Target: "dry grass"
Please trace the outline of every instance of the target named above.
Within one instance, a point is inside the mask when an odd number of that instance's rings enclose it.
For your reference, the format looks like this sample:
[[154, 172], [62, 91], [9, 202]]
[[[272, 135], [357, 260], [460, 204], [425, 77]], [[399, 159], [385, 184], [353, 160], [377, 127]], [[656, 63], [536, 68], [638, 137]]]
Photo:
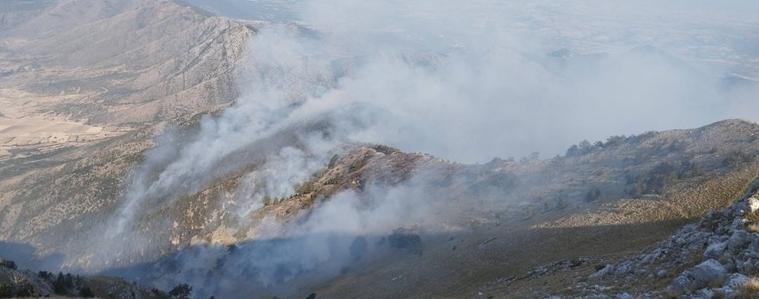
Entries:
[[738, 294], [736, 298], [741, 299], [754, 299], [759, 298], [759, 279], [755, 278], [751, 278], [746, 285], [745, 285], [740, 289]]
[[748, 221], [747, 226], [748, 231], [753, 232], [759, 232], [759, 213], [754, 212], [756, 213], [750, 213], [745, 217]]

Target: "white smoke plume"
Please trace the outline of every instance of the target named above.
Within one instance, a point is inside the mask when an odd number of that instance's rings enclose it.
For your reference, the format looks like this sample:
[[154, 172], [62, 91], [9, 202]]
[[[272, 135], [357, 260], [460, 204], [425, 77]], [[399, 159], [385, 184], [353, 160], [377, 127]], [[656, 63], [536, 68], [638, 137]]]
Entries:
[[[134, 174], [122, 207], [109, 225], [105, 247], [95, 248], [93, 255], [108, 264], [112, 249], [143, 253], [153, 237], [137, 228], [144, 212], [173, 204], [177, 198], [203, 189], [213, 181], [254, 163], [237, 194], [234, 214], [243, 218], [262, 206], [266, 197], [286, 197], [348, 144], [364, 142], [391, 145], [406, 151], [419, 151], [462, 162], [481, 162], [497, 157], [522, 156], [538, 151], [551, 155], [559, 154], [576, 141], [657, 129], [692, 127], [730, 117], [752, 117], [746, 109], [758, 108], [757, 78], [759, 71], [757, 45], [743, 42], [757, 37], [756, 22], [728, 18], [748, 13], [737, 9], [712, 10], [707, 2], [677, 2], [652, 8], [595, 1], [577, 2], [430, 1], [371, 1], [316, 0], [300, 2], [294, 12], [300, 25], [268, 24], [253, 38], [241, 83], [243, 95], [221, 115], [203, 118], [196, 133], [171, 133], [162, 138]], [[341, 193], [318, 207], [296, 226], [276, 227], [257, 244], [240, 246], [246, 249], [235, 262], [241, 269], [256, 268], [262, 285], [267, 285], [332, 263], [331, 275], [351, 260], [344, 258], [356, 236], [382, 236], [401, 226], [417, 225], [444, 230], [439, 217], [455, 211], [424, 196], [424, 184], [413, 180], [410, 184], [389, 188], [377, 187], [362, 199], [354, 193]], [[217, 261], [226, 249], [212, 248], [189, 253], [192, 263], [180, 256], [186, 275], [172, 277], [169, 283], [201, 277], [190, 273], [205, 272], [208, 261]], [[742, 38], [720, 39], [721, 30], [727, 28]], [[213, 294], [226, 284], [220, 283], [203, 292]], [[698, 30], [692, 22], [698, 20], [706, 26]], [[687, 38], [693, 32], [703, 33], [698, 39]], [[291, 238], [286, 241], [266, 243], [277, 238]], [[221, 271], [220, 276], [241, 274]]]

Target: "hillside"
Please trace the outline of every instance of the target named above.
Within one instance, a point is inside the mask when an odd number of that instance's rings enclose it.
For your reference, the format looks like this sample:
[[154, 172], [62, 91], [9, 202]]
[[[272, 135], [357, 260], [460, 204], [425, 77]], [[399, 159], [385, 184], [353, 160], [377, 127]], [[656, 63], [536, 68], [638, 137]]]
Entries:
[[[492, 207], [475, 200], [453, 210], [471, 211], [463, 220], [469, 221], [461, 231], [440, 236], [423, 236], [425, 251], [421, 257], [395, 256], [330, 282], [316, 292], [327, 296], [370, 297], [416, 297], [435, 296], [476, 297], [480, 292], [487, 296], [530, 297], [564, 293], [577, 283], [566, 276], [560, 276], [545, 284], [540, 275], [528, 276], [544, 267], [550, 270], [552, 263], [581, 266], [590, 268], [649, 247], [710, 209], [725, 207], [742, 194], [747, 186], [757, 175], [755, 144], [756, 125], [743, 122], [728, 121], [698, 129], [648, 134], [610, 142], [574, 157], [563, 157], [526, 168], [532, 171], [517, 170], [514, 177], [523, 182], [532, 173], [538, 173], [538, 179], [529, 181], [524, 188], [517, 184], [512, 197], [530, 199], [515, 209], [477, 211], [477, 206]], [[441, 200], [462, 201], [461, 197], [479, 198], [469, 191], [443, 190]], [[715, 144], [750, 152], [742, 162], [733, 163], [734, 152], [712, 151]], [[670, 168], [662, 166], [670, 161], [691, 161]], [[663, 185], [649, 184], [660, 180], [667, 182]], [[455, 218], [445, 218], [454, 223], [463, 223]], [[600, 194], [592, 192], [596, 188], [601, 190]], [[604, 293], [614, 295], [614, 289]]]
[[47, 237], [63, 240], [87, 222], [102, 216], [117, 203], [123, 180], [140, 159], [141, 153], [152, 145], [154, 136], [169, 124], [180, 125], [191, 122], [199, 115], [219, 110], [236, 98], [235, 70], [255, 29], [248, 25], [209, 15], [189, 6], [170, 1], [35, 1], [11, 0], [2, 7], [3, 25], [0, 29], [0, 103], [3, 107], [0, 118], [0, 235], [5, 240], [16, 240], [38, 245]]
[[[733, 119], [697, 129], [653, 132], [631, 137], [616, 137], [595, 145], [582, 145], [567, 156], [544, 160], [498, 161], [477, 165], [455, 164], [426, 155], [410, 154], [382, 146], [359, 146], [346, 150], [288, 198], [272, 199], [262, 208], [240, 218], [234, 203], [245, 177], [237, 174], [221, 179], [196, 193], [183, 196], [172, 204], [140, 218], [140, 231], [151, 232], [151, 246], [141, 248], [143, 264], [112, 271], [165, 288], [184, 282], [196, 285], [200, 294], [233, 296], [215, 284], [219, 281], [246, 284], [254, 294], [298, 297], [312, 291], [330, 297], [380, 297], [473, 296], [479, 292], [505, 295], [523, 291], [526, 298], [539, 294], [561, 293], [571, 280], [562, 280], [536, 289], [531, 277], [514, 280], [537, 267], [561, 261], [578, 261], [587, 270], [601, 263], [609, 263], [653, 245], [711, 209], [727, 207], [759, 174], [756, 162], [759, 155], [759, 125]], [[303, 243], [297, 232], [317, 221], [331, 201], [344, 201], [346, 190], [362, 204], [343, 213], [386, 217], [381, 226], [372, 226], [373, 234], [355, 236], [348, 225], [344, 234], [312, 238], [307, 244], [317, 246], [327, 239], [335, 251], [321, 258], [298, 250]], [[353, 246], [357, 238], [367, 238], [371, 255], [357, 261], [345, 261], [339, 253]], [[379, 245], [395, 234], [420, 237], [420, 254], [409, 254], [405, 245]], [[294, 232], [293, 237], [269, 242], [271, 220], [285, 224], [275, 226], [282, 237]], [[229, 266], [213, 272], [204, 272], [202, 264]], [[275, 266], [253, 261], [259, 259], [281, 260]], [[280, 281], [272, 287], [255, 286], [271, 279]], [[272, 254], [269, 250], [294, 251], [289, 255]], [[131, 249], [123, 247], [115, 252], [130, 256]], [[390, 194], [396, 194], [408, 202], [396, 203]], [[279, 289], [303, 287], [294, 294]], [[402, 214], [380, 216], [385, 209]], [[256, 162], [240, 169], [256, 168]], [[241, 272], [251, 276], [236, 276]]]
[[[604, 52], [560, 50], [545, 55], [504, 47], [519, 39], [509, 33], [474, 51], [441, 33], [424, 40], [429, 23], [410, 22], [423, 38], [391, 26], [344, 44], [364, 28], [318, 32], [319, 24], [332, 26], [333, 11], [313, 28], [300, 23], [275, 24], [216, 16], [202, 7], [241, 18], [262, 15], [276, 19], [291, 12], [273, 2], [257, 7], [233, 1], [191, 1], [153, 0], [4, 0], [0, 13], [0, 296], [95, 296], [107, 298], [167, 298], [169, 289], [187, 284], [195, 298], [537, 298], [553, 296], [752, 296], [746, 287], [759, 273], [756, 182], [759, 177], [759, 123], [731, 118], [697, 128], [654, 131], [579, 143], [553, 157], [496, 158], [482, 163], [453, 162], [432, 154], [402, 150], [421, 144], [470, 156], [483, 147], [518, 147], [534, 133], [555, 129], [538, 144], [563, 144], [556, 135], [603, 123], [641, 100], [658, 109], [658, 96], [694, 96], [693, 86], [713, 77], [692, 74], [691, 60], [672, 57], [660, 70], [672, 80], [649, 80], [647, 73], [671, 57], [650, 47]], [[546, 109], [566, 94], [592, 100], [574, 108], [570, 100], [545, 114], [544, 124], [509, 110], [537, 99], [535, 108]], [[688, 111], [701, 113], [716, 106], [707, 87]], [[607, 103], [608, 89], [624, 88], [623, 107]], [[700, 59], [734, 63], [744, 58], [721, 54]], [[594, 110], [594, 100], [615, 109], [591, 113], [561, 110]], [[429, 20], [415, 11], [392, 21]], [[503, 83], [502, 74], [515, 68], [521, 71], [509, 82]], [[755, 85], [747, 78], [740, 89], [750, 95]], [[456, 36], [461, 19], [451, 20], [450, 36]], [[463, 118], [477, 119], [475, 137]], [[628, 86], [627, 73], [646, 78]], [[463, 35], [478, 47], [481, 35]], [[685, 92], [667, 89], [668, 84], [687, 87]], [[595, 71], [611, 81], [596, 82]], [[530, 20], [518, 18], [517, 31]], [[517, 127], [535, 122], [535, 130]], [[543, 85], [559, 86], [545, 93]]]
[[196, 115], [220, 109], [235, 99], [234, 67], [244, 54], [246, 41], [255, 32], [251, 26], [204, 14], [193, 8], [168, 1], [46, 1], [35, 2], [12, 0], [10, 6], [4, 6], [6, 14], [17, 16], [20, 12], [34, 14], [22, 21], [7, 21], [0, 34], [0, 102], [4, 107], [0, 120], [0, 152], [4, 159], [28, 156], [38, 151], [43, 152], [71, 145], [75, 146], [105, 139], [137, 130], [149, 130], [149, 126], [166, 121], [187, 120]]
[[126, 281], [117, 278], [92, 276], [88, 277], [68, 273], [64, 274], [60, 272], [57, 274], [44, 271], [35, 272], [28, 270], [19, 270], [14, 261], [0, 260], [0, 294], [3, 298], [26, 297], [43, 297], [64, 298], [68, 297], [87, 298], [122, 298], [128, 295], [132, 298], [159, 299], [172, 298], [168, 293], [155, 289], [145, 289]]

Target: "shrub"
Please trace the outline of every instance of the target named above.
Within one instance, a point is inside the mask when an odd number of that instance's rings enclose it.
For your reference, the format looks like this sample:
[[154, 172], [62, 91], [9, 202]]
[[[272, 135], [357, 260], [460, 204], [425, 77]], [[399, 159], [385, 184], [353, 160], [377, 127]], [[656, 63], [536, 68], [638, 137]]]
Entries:
[[52, 273], [45, 271], [39, 271], [38, 273], [38, 277], [45, 280], [49, 281], [53, 282], [52, 281], [54, 277]]
[[0, 267], [3, 267], [15, 270], [17, 270], [17, 266], [15, 262], [10, 260], [7, 260], [0, 258]]
[[13, 289], [12, 285], [3, 283], [4, 284], [0, 284], [0, 298], [10, 298], [15, 297], [15, 293]]
[[391, 247], [414, 254], [418, 255], [422, 255], [423, 247], [421, 237], [404, 229], [397, 229], [388, 237], [388, 241]]
[[621, 136], [614, 136], [608, 137], [606, 142], [604, 145], [604, 147], [614, 146], [619, 145], [625, 142], [626, 141], [626, 137], [623, 135], [619, 135]]
[[187, 284], [179, 284], [169, 291], [169, 295], [173, 298], [180, 299], [189, 299], [191, 294], [192, 288], [192, 287]]
[[68, 289], [74, 288], [75, 287], [74, 283], [74, 279], [72, 275], [69, 273], [68, 273], [64, 275], [64, 286]]
[[35, 296], [34, 288], [31, 284], [27, 283], [18, 286], [17, 289], [15, 296], [18, 297], [31, 297]]
[[567, 150], [566, 155], [567, 157], [580, 156], [585, 155], [591, 153], [595, 149], [600, 148], [604, 146], [604, 144], [598, 141], [595, 145], [586, 140], [582, 140], [578, 145], [573, 145]]
[[750, 162], [754, 159], [752, 156], [741, 151], [734, 151], [726, 154], [721, 164], [726, 167], [733, 167], [742, 164]]
[[66, 295], [67, 291], [65, 284], [65, 279], [62, 273], [59, 272], [56, 279], [53, 283], [54, 293], [60, 295]]
[[584, 199], [588, 202], [594, 201], [600, 197], [601, 196], [601, 192], [599, 188], [597, 187], [593, 187], [592, 189], [587, 192]]
[[90, 298], [95, 297], [94, 293], [92, 291], [89, 287], [85, 286], [80, 291], [80, 296], [86, 298]]
[[736, 298], [742, 298], [740, 299], [746, 298], [746, 299], [759, 297], [759, 279], [753, 278], [751, 278], [743, 287], [739, 289]]

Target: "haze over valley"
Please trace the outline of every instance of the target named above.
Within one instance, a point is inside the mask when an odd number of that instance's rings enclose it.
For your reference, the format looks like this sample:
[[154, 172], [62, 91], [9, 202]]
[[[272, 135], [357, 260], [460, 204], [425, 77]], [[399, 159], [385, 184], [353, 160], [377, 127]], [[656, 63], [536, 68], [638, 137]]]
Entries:
[[749, 1], [470, 1], [222, 0], [7, 0], [0, 4], [0, 297], [203, 298], [473, 298], [751, 298], [759, 295], [759, 194], [759, 116], [759, 4]]

